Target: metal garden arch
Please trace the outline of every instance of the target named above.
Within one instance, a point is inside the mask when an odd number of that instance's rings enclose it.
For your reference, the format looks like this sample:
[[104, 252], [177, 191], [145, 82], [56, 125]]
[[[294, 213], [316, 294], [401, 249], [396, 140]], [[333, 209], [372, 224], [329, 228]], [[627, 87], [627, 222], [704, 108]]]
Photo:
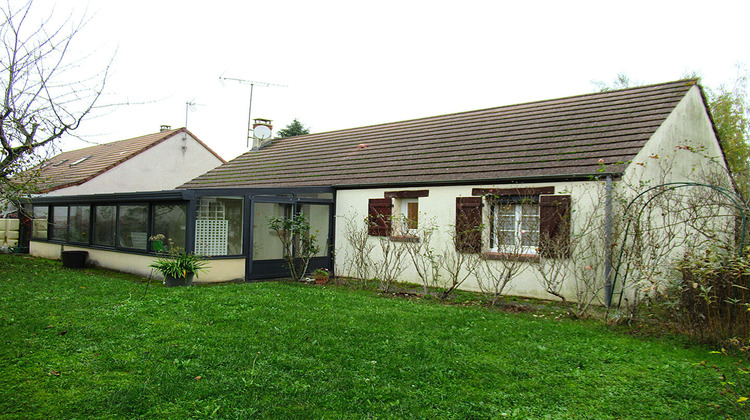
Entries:
[[[738, 253], [743, 254], [746, 234], [748, 208], [736, 192], [728, 189], [704, 183], [686, 182], [673, 182], [662, 184], [649, 188], [635, 196], [628, 204], [625, 209], [625, 215], [629, 214], [630, 209], [640, 198], [653, 191], [661, 189], [642, 204], [635, 220], [639, 220], [644, 211], [654, 199], [670, 191], [686, 187], [696, 187], [709, 188], [719, 193], [730, 200], [734, 208], [739, 211], [741, 216], [740, 233]], [[614, 271], [614, 276], [610, 284], [611, 293], [607, 297], [607, 307], [611, 306], [621, 266], [631, 224], [635, 218], [624, 216], [627, 220], [626, 227], [616, 267]], [[630, 265], [629, 261], [625, 267], [617, 305], [618, 309], [621, 303]]]

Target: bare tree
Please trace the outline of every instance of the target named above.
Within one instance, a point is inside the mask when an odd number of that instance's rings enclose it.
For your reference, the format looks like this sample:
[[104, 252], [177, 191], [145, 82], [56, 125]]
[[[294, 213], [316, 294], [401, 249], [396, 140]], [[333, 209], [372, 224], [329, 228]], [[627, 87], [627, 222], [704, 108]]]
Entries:
[[[499, 300], [509, 292], [511, 283], [516, 277], [528, 268], [526, 250], [520, 237], [516, 240], [510, 239], [508, 235], [515, 236], [514, 225], [515, 221], [501, 218], [490, 225], [494, 227], [492, 235], [500, 240], [505, 244], [495, 258], [494, 254], [482, 254], [477, 263], [477, 284], [481, 292], [493, 306], [497, 304]], [[520, 235], [527, 235], [532, 234], [523, 230]]]
[[381, 236], [377, 238], [378, 249], [380, 249], [382, 259], [373, 265], [376, 277], [380, 284], [381, 292], [388, 293], [392, 284], [396, 281], [406, 268], [405, 264], [407, 255], [407, 249], [399, 242], [393, 240], [388, 236]]
[[371, 255], [375, 245], [369, 238], [370, 236], [367, 222], [362, 220], [358, 220], [356, 214], [351, 213], [343, 217], [344, 229], [344, 237], [349, 246], [346, 250], [346, 254], [344, 260], [344, 271], [350, 277], [358, 280], [365, 287], [370, 278], [373, 266]]
[[454, 227], [449, 230], [453, 246], [447, 245], [439, 259], [439, 264], [446, 276], [446, 279], [437, 283], [441, 290], [439, 295], [440, 299], [445, 299], [457, 289], [470, 277], [476, 274], [478, 266], [480, 262], [481, 247], [481, 243], [476, 243], [476, 237], [475, 233], [480, 233], [483, 228], [482, 226], [466, 227], [470, 225], [461, 223], [459, 227]]
[[0, 60], [0, 88], [3, 94], [0, 112], [0, 192], [7, 199], [21, 198], [33, 188], [35, 176], [33, 172], [25, 174], [25, 179], [15, 182], [14, 176], [38, 163], [46, 157], [43, 151], [48, 151], [58, 139], [78, 128], [85, 117], [91, 113], [104, 88], [109, 65], [102, 71], [96, 71], [94, 77], [72, 79], [70, 73], [81, 65], [69, 57], [71, 43], [83, 26], [84, 20], [74, 20], [71, 15], [60, 24], [53, 23], [51, 11], [47, 18], [37, 23], [32, 0], [20, 7], [15, 6], [8, 0], [0, 8], [2, 23], [0, 27], [0, 39], [4, 52]]
[[540, 240], [550, 252], [540, 254], [540, 260], [537, 267], [538, 280], [546, 292], [560, 299], [570, 315], [575, 317], [575, 312], [571, 309], [570, 304], [564, 293], [564, 286], [566, 283], [569, 266], [569, 259], [558, 257], [556, 251], [569, 246], [569, 242], [561, 238], [557, 238], [541, 237]]
[[404, 229], [405, 226], [410, 226], [409, 220], [405, 217], [398, 226], [402, 230], [408, 230], [399, 234], [403, 239], [403, 245], [411, 259], [416, 272], [422, 281], [424, 295], [429, 294], [429, 287], [437, 283], [439, 279], [439, 271], [438, 254], [432, 245], [432, 239], [437, 230], [434, 220], [423, 220], [417, 225], [416, 229]]

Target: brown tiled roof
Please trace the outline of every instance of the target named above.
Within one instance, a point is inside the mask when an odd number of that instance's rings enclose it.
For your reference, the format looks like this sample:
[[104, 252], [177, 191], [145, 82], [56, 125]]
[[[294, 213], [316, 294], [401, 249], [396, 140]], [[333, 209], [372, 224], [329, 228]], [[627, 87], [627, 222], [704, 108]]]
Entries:
[[155, 146], [178, 133], [185, 132], [191, 136], [223, 162], [226, 162], [185, 128], [179, 128], [119, 141], [89, 147], [62, 153], [46, 161], [39, 167], [32, 169], [39, 172], [42, 180], [40, 184], [41, 192], [48, 192], [84, 183]]
[[601, 173], [621, 173], [697, 80], [691, 79], [661, 84], [481, 110], [274, 140], [260, 150], [250, 151], [178, 188], [325, 186], [339, 187], [496, 181], [549, 176], [571, 177]]

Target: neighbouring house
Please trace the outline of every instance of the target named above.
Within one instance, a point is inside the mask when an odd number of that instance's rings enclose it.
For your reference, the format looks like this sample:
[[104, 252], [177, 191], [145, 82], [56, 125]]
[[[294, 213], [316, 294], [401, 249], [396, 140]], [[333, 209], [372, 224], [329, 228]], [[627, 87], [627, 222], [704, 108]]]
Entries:
[[[396, 247], [425, 240], [422, 229], [430, 226], [433, 254], [444, 260], [458, 254], [475, 254], [486, 263], [501, 265], [512, 257], [521, 263], [511, 293], [535, 297], [549, 297], [539, 279], [540, 266], [554, 260], [575, 262], [570, 245], [581, 237], [608, 238], [600, 246], [606, 263], [588, 268], [609, 277], [617, 234], [612, 221], [622, 217], [611, 209], [615, 194], [632, 195], [641, 186], [673, 181], [686, 181], [708, 172], [728, 183], [726, 165], [700, 86], [693, 79], [619, 90], [274, 140], [179, 186], [173, 191], [35, 198], [34, 211], [51, 224], [35, 232], [31, 253], [51, 257], [59, 255], [61, 245], [89, 250], [95, 263], [147, 275], [153, 254], [146, 238], [159, 232], [190, 250], [212, 257], [210, 271], [200, 277], [200, 281], [253, 280], [284, 276], [282, 246], [268, 226], [268, 217], [306, 213], [324, 245], [310, 268], [325, 267], [340, 275], [355, 275], [352, 261], [358, 252], [348, 239], [353, 230], [366, 228], [373, 266], [367, 274], [375, 276], [385, 257], [381, 243]], [[419, 272], [406, 260], [398, 279], [421, 284]], [[460, 287], [479, 289], [482, 279], [471, 275]], [[89, 216], [90, 223], [79, 223], [69, 215], [83, 212]], [[585, 235], [594, 221], [605, 229]], [[575, 290], [568, 284], [560, 292], [575, 297]]]
[[38, 172], [40, 181], [38, 186], [42, 194], [49, 196], [165, 190], [173, 189], [194, 178], [227, 162], [185, 128], [173, 129], [163, 125], [160, 132], [132, 138], [60, 153], [32, 170]]

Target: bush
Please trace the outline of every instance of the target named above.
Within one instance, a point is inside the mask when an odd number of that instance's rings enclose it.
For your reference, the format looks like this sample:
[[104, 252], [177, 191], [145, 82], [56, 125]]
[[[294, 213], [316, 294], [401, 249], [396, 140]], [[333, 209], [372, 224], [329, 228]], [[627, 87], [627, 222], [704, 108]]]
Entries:
[[750, 331], [750, 290], [750, 259], [745, 255], [739, 256], [724, 249], [709, 249], [701, 256], [689, 254], [678, 264], [682, 275], [677, 308], [680, 324], [685, 332], [704, 341], [718, 342], [734, 338], [747, 341]]

